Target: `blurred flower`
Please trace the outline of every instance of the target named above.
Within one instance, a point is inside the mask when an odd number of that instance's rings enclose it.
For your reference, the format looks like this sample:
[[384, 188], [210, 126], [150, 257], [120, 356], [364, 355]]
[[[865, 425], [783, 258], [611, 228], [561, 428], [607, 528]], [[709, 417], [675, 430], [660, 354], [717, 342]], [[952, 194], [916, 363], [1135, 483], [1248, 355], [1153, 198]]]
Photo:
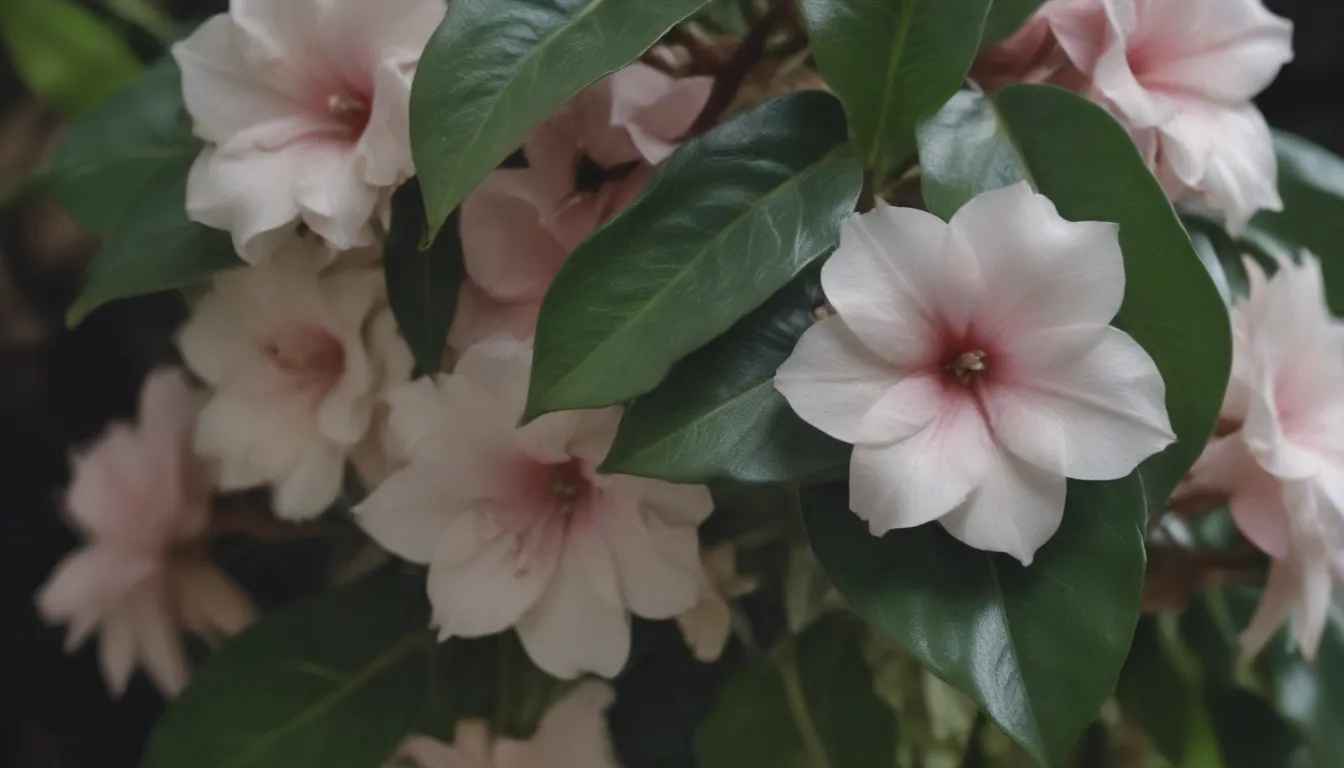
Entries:
[[1250, 295], [1233, 306], [1234, 366], [1221, 418], [1233, 428], [1211, 442], [1174, 497], [1225, 493], [1235, 522], [1246, 538], [1272, 558], [1269, 580], [1260, 606], [1241, 639], [1248, 656], [1259, 651], [1284, 621], [1290, 619], [1303, 655], [1312, 658], [1320, 641], [1329, 608], [1333, 573], [1344, 576], [1344, 419], [1344, 326], [1328, 314], [1318, 262], [1308, 253], [1299, 265], [1283, 257], [1273, 278], [1268, 280], [1258, 265], [1248, 259]]
[[228, 272], [216, 278], [212, 290], [198, 302], [177, 341], [190, 368], [216, 390], [201, 414], [194, 444], [202, 456], [218, 462], [220, 487], [229, 490], [273, 484], [275, 510], [283, 519], [298, 520], [317, 516], [339, 496], [346, 458], [369, 436], [374, 409], [385, 387], [408, 379], [412, 365], [410, 353], [391, 322], [380, 270], [365, 269], [319, 272], [321, 259], [305, 252], [286, 253], [262, 265]]
[[674, 151], [708, 99], [713, 82], [704, 76], [674, 79], [645, 64], [634, 63], [588, 88], [537, 128], [524, 147], [528, 168], [496, 170], [464, 201], [461, 212], [461, 233], [469, 285], [462, 289], [476, 294], [460, 302], [453, 343], [459, 351], [501, 328], [530, 337], [542, 296], [567, 256], [587, 236], [626, 206], [650, 179], [652, 169]]
[[206, 469], [189, 450], [189, 437], [200, 402], [177, 370], [163, 370], [149, 376], [142, 390], [138, 425], [114, 424], [96, 443], [73, 459], [73, 478], [66, 500], [72, 523], [86, 539], [85, 545], [62, 561], [37, 596], [38, 609], [48, 623], [69, 623], [67, 650], [76, 648], [97, 628], [101, 630], [100, 663], [110, 690], [122, 694], [136, 665], [142, 665], [165, 696], [182, 690], [189, 674], [178, 633], [187, 630], [210, 640], [241, 630], [255, 615], [247, 595], [208, 561], [205, 551], [210, 489]]
[[1023, 183], [973, 198], [947, 223], [924, 211], [881, 205], [870, 213], [850, 217], [842, 226], [840, 247], [822, 269], [822, 285], [837, 314], [810, 327], [777, 375], [776, 386], [802, 418], [834, 437], [855, 444], [850, 473], [850, 504], [876, 535], [937, 520], [955, 537], [976, 548], [1008, 553], [1028, 564], [1062, 520], [1066, 477], [1101, 481], [1123, 477], [1174, 439], [1165, 409], [1163, 379], [1147, 353], [1128, 335], [1108, 325], [1120, 307], [1126, 280], [1115, 224], [1070, 222], [1060, 217], [1049, 200]]
[[452, 375], [416, 381], [391, 392], [391, 428], [411, 460], [356, 508], [357, 518], [375, 540], [404, 559], [429, 565], [428, 592], [440, 638], [483, 636], [516, 627], [524, 648], [540, 668], [559, 678], [573, 678], [588, 671], [615, 677], [630, 651], [630, 613], [653, 619], [668, 619], [696, 605], [701, 579], [696, 528], [713, 509], [707, 488], [595, 472], [613, 440], [620, 409], [550, 413], [523, 427], [516, 426], [524, 408], [531, 357], [530, 348], [507, 338], [476, 344], [462, 357]]
[[1291, 23], [1266, 11], [1260, 0], [1052, 0], [1038, 12], [1073, 65], [1089, 80], [1082, 92], [1106, 106], [1130, 131], [1172, 200], [1196, 198], [1225, 215], [1230, 229], [1238, 233], [1258, 209], [1280, 210], [1275, 159], [1267, 124], [1250, 100], [1269, 84], [1292, 55]]
[[391, 189], [413, 174], [409, 137], [409, 93], [414, 70], [424, 47], [447, 9], [443, 0], [232, 0], [229, 12], [209, 19], [172, 50], [182, 72], [183, 95], [197, 134], [209, 143], [191, 169], [187, 194], [188, 213], [195, 221], [230, 231], [241, 257], [255, 264], [269, 257], [300, 222], [340, 251], [374, 243], [376, 226], [387, 224]]
[[580, 683], [545, 714], [532, 738], [525, 741], [492, 737], [488, 723], [478, 720], [462, 720], [457, 723], [454, 742], [449, 746], [427, 736], [412, 736], [402, 747], [388, 768], [618, 768], [609, 737], [604, 713], [614, 699], [614, 691], [604, 683], [588, 680]]
[[731, 612], [727, 601], [753, 592], [759, 585], [757, 578], [740, 576], [737, 571], [735, 547], [731, 544], [723, 544], [701, 553], [703, 570], [698, 601], [694, 607], [677, 615], [676, 620], [685, 640], [697, 659], [706, 663], [715, 661], [721, 656], [731, 633]]

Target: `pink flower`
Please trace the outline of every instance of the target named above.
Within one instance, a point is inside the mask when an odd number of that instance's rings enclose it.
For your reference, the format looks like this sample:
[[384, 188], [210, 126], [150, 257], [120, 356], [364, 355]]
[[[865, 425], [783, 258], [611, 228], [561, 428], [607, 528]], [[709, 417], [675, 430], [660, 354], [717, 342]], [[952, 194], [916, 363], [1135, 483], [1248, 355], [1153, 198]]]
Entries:
[[231, 271], [216, 278], [212, 290], [197, 303], [177, 342], [190, 368], [215, 390], [201, 414], [195, 441], [197, 452], [218, 464], [220, 488], [232, 490], [272, 484], [276, 514], [285, 519], [300, 520], [321, 514], [339, 495], [346, 461], [370, 438], [375, 409], [385, 388], [408, 379], [413, 362], [387, 305], [381, 270], [360, 268], [320, 271], [321, 259], [304, 251], [284, 254], [262, 265]]
[[167, 369], [150, 375], [141, 394], [139, 425], [114, 424], [93, 446], [73, 459], [73, 479], [66, 499], [71, 522], [86, 537], [86, 544], [63, 560], [37, 595], [38, 610], [49, 623], [69, 623], [68, 650], [79, 647], [96, 628], [101, 629], [100, 664], [110, 690], [122, 694], [136, 665], [143, 665], [160, 690], [171, 696], [183, 688], [189, 673], [178, 633], [187, 630], [210, 640], [239, 631], [254, 617], [249, 597], [207, 560], [204, 540], [209, 514], [209, 484], [205, 468], [189, 450], [189, 436], [200, 403], [179, 372]]
[[476, 329], [469, 333], [455, 329], [454, 346], [459, 350], [490, 335], [499, 327], [516, 332], [522, 327], [529, 337], [543, 295], [568, 254], [593, 231], [625, 207], [650, 179], [651, 169], [674, 151], [707, 100], [713, 82], [708, 77], [673, 78], [638, 62], [591, 86], [539, 127], [524, 147], [528, 168], [497, 170], [464, 201], [461, 211], [461, 230], [467, 274], [483, 300], [463, 300], [456, 324]]
[[608, 734], [604, 713], [614, 699], [614, 691], [604, 683], [588, 680], [580, 683], [545, 714], [532, 738], [525, 741], [492, 737], [488, 723], [477, 720], [462, 720], [457, 723], [454, 742], [449, 746], [427, 736], [414, 736], [408, 740], [388, 768], [618, 768]]
[[1344, 577], [1340, 559], [1344, 551], [1344, 325], [1332, 318], [1325, 304], [1322, 279], [1317, 261], [1307, 254], [1300, 266], [1281, 258], [1278, 272], [1268, 280], [1257, 264], [1246, 261], [1251, 293], [1233, 307], [1234, 365], [1222, 417], [1238, 428], [1212, 441], [1176, 495], [1219, 493], [1228, 495], [1232, 516], [1244, 536], [1273, 559], [1268, 583], [1258, 611], [1241, 639], [1248, 656], [1259, 651], [1284, 621], [1290, 618], [1303, 656], [1313, 657], [1323, 632], [1332, 589], [1332, 571]]
[[515, 627], [526, 650], [539, 667], [562, 679], [593, 672], [609, 677], [618, 674], [630, 652], [630, 613], [652, 619], [671, 618], [697, 604], [702, 577], [696, 529], [713, 509], [707, 488], [595, 473], [614, 437], [620, 409], [556, 413], [519, 428], [532, 356], [529, 348], [508, 338], [475, 344], [464, 354], [452, 375], [416, 381], [390, 392], [390, 425], [410, 462], [381, 485], [356, 509], [357, 518], [376, 541], [404, 559], [429, 565], [428, 592], [441, 638], [483, 636]]
[[1257, 210], [1282, 208], [1277, 189], [1276, 165], [1267, 124], [1250, 100], [1273, 80], [1281, 66], [1292, 59], [1291, 23], [1268, 12], [1258, 0], [1053, 0], [1039, 12], [1074, 65], [1091, 81], [1085, 92], [1108, 108], [1128, 127], [1172, 199], [1197, 198], [1226, 215], [1230, 230], [1239, 231]]
[[422, 51], [446, 10], [443, 0], [232, 0], [229, 13], [212, 17], [172, 50], [182, 72], [184, 99], [198, 135], [209, 143], [191, 170], [187, 194], [187, 211], [195, 221], [230, 231], [241, 257], [254, 264], [266, 258], [301, 222], [340, 251], [375, 243], [375, 222], [386, 225], [392, 189], [414, 173], [409, 144], [409, 96], [412, 77]]
[[850, 473], [850, 504], [876, 535], [937, 520], [955, 537], [976, 548], [1008, 553], [1028, 564], [1062, 520], [1066, 477], [1103, 481], [1122, 477], [1174, 439], [1165, 409], [1163, 380], [1148, 354], [1128, 335], [1108, 325], [1121, 305], [1125, 279], [1116, 225], [1093, 222], [1070, 223], [1059, 216], [1050, 201], [1023, 183], [975, 197], [946, 224], [928, 212], [884, 206], [844, 222], [839, 248], [822, 269], [822, 286], [838, 314], [810, 327], [777, 375], [776, 386], [803, 419], [838, 439], [855, 444]]

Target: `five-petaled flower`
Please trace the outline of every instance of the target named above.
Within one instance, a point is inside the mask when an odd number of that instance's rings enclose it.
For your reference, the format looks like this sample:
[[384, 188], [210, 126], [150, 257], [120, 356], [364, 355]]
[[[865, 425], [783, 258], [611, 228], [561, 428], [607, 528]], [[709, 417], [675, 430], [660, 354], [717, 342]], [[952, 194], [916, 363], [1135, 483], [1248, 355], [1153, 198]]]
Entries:
[[972, 198], [947, 224], [925, 211], [883, 206], [844, 222], [840, 246], [822, 270], [822, 287], [838, 314], [810, 327], [777, 375], [775, 385], [801, 417], [836, 438], [855, 444], [850, 473], [851, 506], [876, 535], [937, 520], [952, 534], [973, 547], [1008, 553], [1028, 564], [1062, 521], [1066, 477], [1101, 481], [1122, 477], [1174, 440], [1164, 403], [1164, 384], [1156, 365], [1132, 338], [1108, 324], [1120, 308], [1126, 278], [1115, 224], [1066, 221], [1048, 200], [1023, 183]]

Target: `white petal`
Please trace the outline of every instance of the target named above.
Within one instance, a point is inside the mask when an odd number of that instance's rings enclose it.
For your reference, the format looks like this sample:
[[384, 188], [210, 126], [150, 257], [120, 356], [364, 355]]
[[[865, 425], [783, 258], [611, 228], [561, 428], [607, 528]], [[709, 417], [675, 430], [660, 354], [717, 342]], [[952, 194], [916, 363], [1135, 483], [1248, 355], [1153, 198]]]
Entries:
[[697, 659], [706, 663], [714, 662], [721, 656], [730, 636], [730, 611], [726, 602], [709, 590], [702, 594], [700, 599], [694, 607], [678, 615], [676, 620], [686, 642]]
[[867, 521], [873, 535], [881, 535], [893, 529], [914, 527], [939, 518], [960, 505], [981, 482], [995, 451], [982, 418], [969, 398], [948, 403], [943, 412], [923, 430], [908, 439], [883, 447], [857, 446], [854, 451], [850, 471], [850, 507], [859, 517]]
[[188, 676], [186, 660], [177, 632], [177, 627], [168, 611], [168, 607], [156, 596], [138, 595], [133, 609], [140, 640], [138, 652], [141, 661], [151, 680], [166, 697], [172, 698], [185, 687]]
[[241, 153], [228, 153], [208, 147], [200, 153], [189, 172], [186, 197], [187, 212], [192, 220], [231, 232], [236, 251], [246, 261], [255, 265], [270, 257], [283, 237], [289, 237], [300, 210], [294, 196], [294, 188], [307, 153], [290, 151], [267, 152], [254, 150]]
[[653, 619], [670, 618], [693, 607], [698, 600], [700, 579], [697, 538], [693, 527], [671, 526], [655, 516], [645, 516], [635, 502], [605, 493], [603, 498], [579, 525], [593, 525], [600, 531], [614, 557], [624, 604], [636, 615]]
[[1268, 127], [1263, 117], [1252, 104], [1234, 108], [1200, 102], [1185, 104], [1175, 118], [1162, 126], [1162, 145], [1164, 161], [1180, 181], [1201, 195], [1205, 203], [1224, 214], [1230, 231], [1238, 235], [1258, 210], [1282, 210], [1282, 204], [1277, 185], [1277, 164]]
[[124, 694], [135, 665], [139, 642], [136, 625], [133, 617], [123, 611], [108, 617], [103, 625], [99, 650], [99, 660], [105, 681], [111, 693], [118, 697]]
[[435, 466], [428, 464], [412, 464], [390, 476], [354, 509], [357, 522], [382, 547], [411, 562], [428, 564], [442, 541], [450, 524], [460, 515], [468, 513], [475, 501], [457, 496], [444, 482], [444, 476]]
[[225, 491], [244, 489], [267, 483], [285, 473], [307, 449], [307, 442], [322, 439], [316, 436], [310, 419], [287, 403], [262, 403], [233, 397], [226, 393], [217, 393], [202, 411], [194, 438], [195, 450], [203, 457], [217, 461], [219, 469], [218, 486]]
[[1240, 637], [1243, 658], [1249, 659], [1257, 655], [1277, 632], [1287, 618], [1294, 602], [1300, 598], [1300, 586], [1295, 568], [1286, 561], [1274, 560], [1271, 564], [1265, 585], [1255, 612]]
[[995, 452], [991, 463], [977, 488], [962, 505], [938, 521], [958, 540], [978, 549], [1009, 554], [1029, 566], [1036, 551], [1052, 537], [1062, 521], [1067, 484], [1063, 476], [1040, 469], [1005, 452]]
[[1165, 407], [1165, 388], [1161, 375], [1148, 355], [1129, 335], [1108, 326], [1097, 330], [1075, 329], [1038, 334], [1030, 342], [1036, 349], [1026, 350], [1013, 361], [1012, 380], [983, 387], [984, 402], [997, 439], [1016, 456], [1052, 473], [1085, 480], [1113, 480], [1129, 474], [1140, 462], [1166, 447], [1175, 439]]
[[954, 215], [949, 226], [971, 248], [985, 283], [992, 288], [975, 309], [976, 331], [992, 339], [1002, 339], [1007, 343], [1043, 329], [1090, 323], [1108, 323], [1118, 312], [1125, 290], [1125, 273], [1116, 224], [1096, 222], [1069, 222], [1059, 215], [1050, 199], [1033, 191], [1027, 182], [975, 196]]
[[344, 470], [345, 450], [326, 441], [319, 440], [309, 444], [293, 466], [276, 481], [274, 504], [276, 515], [284, 520], [299, 521], [318, 516], [337, 499], [340, 494]]
[[648, 478], [641, 478], [630, 476], [611, 476], [611, 486], [614, 491], [636, 501], [645, 511], [654, 513], [666, 523], [676, 525], [694, 527], [704, 522], [714, 509], [714, 501], [707, 486], [674, 483]]
[[1268, 12], [1259, 0], [1187, 0], [1183, 2], [1151, 2], [1147, 4], [1142, 22], [1146, 33], [1145, 55], [1154, 61], [1146, 70], [1142, 79], [1148, 88], [1178, 93], [1196, 94], [1207, 101], [1229, 103], [1247, 101], [1268, 86], [1283, 65], [1293, 58], [1291, 23]]
[[533, 740], [539, 754], [545, 755], [546, 765], [558, 768], [620, 768], [614, 757], [608, 732], [605, 711], [614, 703], [615, 693], [609, 685], [593, 680], [585, 680], [552, 707], [542, 719]]
[[930, 213], [909, 208], [898, 208], [879, 203], [871, 212], [851, 216], [842, 223], [840, 245], [822, 268], [821, 280], [825, 294], [847, 326], [873, 353], [898, 366], [908, 367], [924, 361], [935, 342], [931, 324], [936, 314], [935, 293], [948, 277], [944, 253], [947, 225]]
[[182, 72], [182, 94], [196, 133], [208, 141], [221, 143], [260, 123], [293, 117], [300, 106], [243, 57], [237, 37], [241, 32], [227, 15], [217, 15], [204, 22], [187, 38], [173, 45], [172, 54]]
[[902, 372], [874, 354], [846, 327], [846, 320], [831, 316], [808, 329], [775, 376], [775, 387], [803, 420], [831, 436], [846, 442], [881, 444], [903, 439], [925, 427], [936, 413], [937, 394], [928, 377], [903, 377]]
[[549, 583], [560, 576], [556, 570], [561, 546], [558, 532], [543, 530], [531, 531], [545, 540], [531, 543], [533, 555], [525, 563], [518, 555], [519, 542], [516, 537], [492, 524], [482, 512], [466, 512], [458, 515], [448, 527], [430, 563], [428, 590], [434, 620], [442, 640], [452, 636], [476, 637], [497, 633], [516, 623], [520, 616], [536, 603]]

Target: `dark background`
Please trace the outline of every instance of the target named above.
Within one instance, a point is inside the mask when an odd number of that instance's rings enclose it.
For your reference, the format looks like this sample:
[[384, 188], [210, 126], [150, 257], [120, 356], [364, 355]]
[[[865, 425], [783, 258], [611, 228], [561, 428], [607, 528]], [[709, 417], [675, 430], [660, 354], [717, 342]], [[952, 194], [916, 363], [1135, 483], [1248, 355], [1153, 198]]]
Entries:
[[[96, 245], [48, 198], [40, 195], [0, 210], [0, 768], [132, 768], [163, 703], [143, 677], [136, 677], [122, 700], [109, 698], [98, 672], [93, 641], [72, 656], [62, 651], [63, 630], [45, 627], [34, 613], [32, 597], [59, 559], [77, 544], [56, 513], [60, 491], [67, 481], [67, 454], [96, 436], [110, 420], [131, 415], [141, 379], [151, 367], [172, 360], [171, 330], [183, 315], [179, 299], [165, 296], [118, 303], [100, 310], [74, 330], [66, 330], [62, 318]], [[1344, 153], [1344, 4], [1336, 0], [1268, 0], [1270, 9], [1295, 21], [1296, 59], [1258, 101], [1271, 123]], [[25, 92], [7, 60], [0, 57], [0, 192], [47, 161], [61, 131], [61, 120]], [[302, 590], [308, 553], [290, 551], [279, 562], [245, 558], [237, 574], [268, 603]], [[200, 17], [223, 9], [224, 2], [183, 2], [169, 4], [179, 18]], [[154, 53], [151, 41], [137, 41], [146, 57]]]

